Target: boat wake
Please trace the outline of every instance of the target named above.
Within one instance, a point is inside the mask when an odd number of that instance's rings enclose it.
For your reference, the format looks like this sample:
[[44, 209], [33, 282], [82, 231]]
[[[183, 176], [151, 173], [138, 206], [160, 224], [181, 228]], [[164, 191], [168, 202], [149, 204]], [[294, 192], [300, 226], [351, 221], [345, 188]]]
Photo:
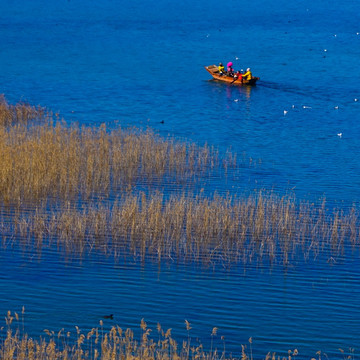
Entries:
[[309, 98], [327, 102], [332, 102], [337, 98], [337, 103], [344, 105], [349, 104], [349, 101], [357, 101], [357, 99], [349, 99], [348, 94], [354, 94], [359, 93], [357, 89], [342, 88], [337, 85], [336, 87], [318, 87], [312, 84], [304, 85], [300, 87], [293, 84], [278, 83], [267, 81], [262, 81], [257, 84], [257, 87], [262, 87], [264, 88], [278, 90], [285, 93], [289, 93]]

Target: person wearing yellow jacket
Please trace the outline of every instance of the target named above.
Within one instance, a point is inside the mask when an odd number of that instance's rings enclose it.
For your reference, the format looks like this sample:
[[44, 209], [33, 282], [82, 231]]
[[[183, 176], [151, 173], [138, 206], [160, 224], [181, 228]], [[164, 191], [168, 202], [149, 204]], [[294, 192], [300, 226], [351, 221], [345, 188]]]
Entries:
[[221, 76], [222, 75], [225, 73], [225, 69], [222, 63], [219, 63], [218, 69]]
[[248, 81], [252, 79], [252, 75], [251, 70], [250, 68], [247, 68], [246, 73], [242, 75], [244, 80], [247, 80]]

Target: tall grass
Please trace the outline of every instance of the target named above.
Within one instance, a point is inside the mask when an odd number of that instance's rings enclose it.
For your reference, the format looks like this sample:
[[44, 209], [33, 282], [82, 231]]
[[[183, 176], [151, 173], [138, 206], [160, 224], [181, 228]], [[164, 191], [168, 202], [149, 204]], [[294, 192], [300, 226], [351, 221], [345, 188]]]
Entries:
[[[257, 261], [288, 264], [302, 257], [306, 260], [324, 254], [330, 259], [336, 259], [348, 248], [359, 249], [359, 224], [357, 208], [347, 213], [337, 211], [329, 214], [324, 203], [320, 207], [297, 201], [294, 197], [260, 193], [241, 198], [213, 194], [206, 197], [200, 190], [199, 195], [186, 195], [181, 189], [171, 196], [165, 187], [170, 183], [177, 183], [179, 189], [203, 179], [211, 180], [211, 175], [225, 176], [228, 169], [239, 167], [236, 154], [229, 153], [221, 160], [216, 149], [162, 138], [150, 131], [120, 129], [108, 131], [104, 125], [96, 128], [68, 126], [60, 122], [54, 124], [44, 110], [21, 104], [11, 106], [2, 98], [0, 105], [3, 121], [0, 126], [0, 233], [4, 247], [19, 243], [30, 248], [35, 244], [39, 250], [46, 244], [55, 243], [68, 253], [82, 254], [99, 251], [117, 258], [131, 256], [142, 259], [203, 261], [208, 264], [250, 263]], [[145, 184], [148, 189], [144, 192], [137, 190]], [[38, 119], [34, 124], [29, 125], [29, 119]]]
[[[45, 329], [42, 337], [35, 339], [22, 331], [19, 325], [19, 315], [8, 312], [6, 319], [6, 326], [0, 329], [0, 359], [5, 360], [21, 359], [25, 360], [51, 360], [55, 359], [82, 360], [94, 359], [109, 360], [223, 360], [231, 359], [253, 360], [252, 338], [248, 339], [248, 344], [240, 344], [235, 358], [232, 353], [226, 353], [225, 338], [217, 336], [218, 328], [213, 328], [211, 335], [211, 345], [210, 350], [206, 350], [203, 345], [197, 341], [192, 341], [190, 335], [179, 344], [172, 336], [171, 329], [163, 330], [159, 323], [155, 331], [149, 328], [143, 319], [140, 324], [140, 331], [135, 331], [140, 335], [134, 336], [135, 332], [129, 328], [125, 330], [117, 325], [112, 326], [109, 330], [105, 331], [103, 321], [100, 321], [99, 327], [93, 328], [89, 331], [84, 332], [75, 325], [76, 333], [72, 334], [62, 329], [57, 332]], [[269, 352], [262, 357], [266, 360], [295, 360], [299, 354], [298, 349], [285, 351], [283, 355]], [[338, 358], [342, 359], [355, 360], [355, 349], [351, 348], [347, 351], [340, 349]], [[321, 354], [328, 358], [326, 354], [318, 351], [313, 359], [321, 360]], [[191, 329], [189, 322], [185, 320], [187, 331]], [[219, 345], [220, 350], [214, 345]]]
[[4, 95], [0, 94], [0, 126], [8, 126], [18, 124], [27, 124], [31, 120], [39, 119], [43, 118], [46, 114], [45, 109], [39, 106], [36, 107], [31, 105], [24, 102], [19, 103], [15, 105], [9, 104], [5, 98]]
[[40, 125], [24, 126], [0, 127], [0, 198], [5, 202], [35, 201], [49, 197], [53, 197], [65, 200], [77, 197], [88, 198], [95, 194], [109, 195], [112, 191], [120, 191], [125, 187], [132, 186], [141, 180], [149, 184], [163, 181], [167, 177], [173, 182], [194, 181], [195, 177], [206, 173], [219, 166], [218, 151], [207, 146], [199, 147], [193, 144], [182, 144], [170, 139], [164, 140], [149, 130], [145, 132], [116, 130], [111, 132], [106, 131], [105, 125], [97, 129], [87, 128], [67, 127], [59, 122], [54, 126], [51, 122]]
[[46, 204], [33, 210], [17, 208], [13, 213], [0, 212], [0, 235], [9, 242], [20, 243], [25, 247], [31, 248], [34, 244], [38, 248], [54, 243], [68, 254], [84, 255], [96, 251], [112, 256], [117, 260], [131, 256], [141, 260], [148, 258], [157, 260], [201, 262], [205, 264], [220, 264], [228, 266], [232, 263], [248, 264], [253, 263], [289, 264], [324, 257], [330, 261], [336, 261], [342, 257], [347, 250], [359, 251], [359, 216], [355, 208], [348, 213], [327, 211], [325, 200], [318, 206], [304, 202], [299, 204], [293, 196], [280, 197], [274, 194], [261, 193], [242, 199], [215, 195], [211, 200], [202, 196], [179, 195], [166, 197], [160, 192], [149, 196], [142, 192], [136, 194], [128, 193], [110, 203], [83, 204], [82, 209], [69, 203], [51, 211]]

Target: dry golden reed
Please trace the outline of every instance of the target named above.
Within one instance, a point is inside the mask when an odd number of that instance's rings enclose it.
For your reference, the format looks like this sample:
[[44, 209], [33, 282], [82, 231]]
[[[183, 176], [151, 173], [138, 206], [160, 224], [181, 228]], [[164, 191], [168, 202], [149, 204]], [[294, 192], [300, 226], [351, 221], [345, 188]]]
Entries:
[[[76, 331], [73, 335], [63, 329], [57, 332], [44, 329], [44, 335], [37, 340], [20, 330], [19, 324], [13, 323], [14, 317], [8, 311], [5, 327], [0, 328], [0, 360], [7, 360], [19, 359], [26, 360], [53, 360], [57, 359], [80, 360], [100, 359], [105, 360], [225, 360], [229, 359], [253, 360], [252, 338], [248, 338], [248, 344], [239, 344], [238, 356], [234, 357], [232, 353], [226, 353], [224, 336], [217, 337], [218, 328], [212, 328], [210, 350], [204, 350], [204, 346], [197, 341], [192, 341], [190, 335], [180, 344], [171, 336], [171, 329], [164, 331], [158, 323], [156, 332], [152, 332], [144, 320], [141, 321], [138, 339], [133, 330], [129, 329], [124, 330], [117, 325], [112, 326], [108, 331], [104, 331], [102, 320], [99, 328], [93, 328], [85, 333], [75, 325]], [[270, 351], [264, 356], [265, 360], [295, 360], [299, 354], [298, 349], [286, 351], [282, 356]], [[340, 359], [354, 360], [356, 350], [350, 347], [349, 350], [338, 349], [340, 353]], [[321, 360], [322, 351], [317, 351], [315, 360]], [[223, 350], [219, 351], [215, 345], [220, 345]], [[190, 329], [186, 323], [188, 333]]]
[[[104, 125], [96, 128], [68, 126], [60, 122], [54, 124], [45, 111], [24, 104], [10, 105], [2, 98], [0, 105], [3, 122], [0, 129], [0, 232], [3, 246], [13, 246], [19, 243], [25, 248], [35, 247], [40, 250], [43, 246], [55, 243], [65, 252], [79, 255], [96, 251], [119, 258], [131, 256], [143, 260], [147, 258], [175, 261], [201, 261], [208, 264], [251, 263], [257, 261], [288, 264], [300, 258], [309, 259], [324, 255], [333, 263], [350, 248], [359, 249], [359, 223], [357, 209], [352, 209], [346, 214], [342, 211], [328, 212], [324, 202], [320, 206], [297, 201], [292, 195], [282, 197], [262, 192], [242, 198], [214, 195], [206, 197], [201, 190], [199, 195], [185, 195], [181, 188], [204, 178], [209, 180], [219, 168], [226, 171], [216, 173], [224, 175], [230, 168], [237, 168], [236, 155], [228, 152], [224, 160], [220, 162], [218, 152], [212, 148], [163, 139], [150, 131], [120, 129], [108, 131]], [[165, 189], [169, 183], [179, 185], [175, 195]], [[30, 118], [39, 120], [29, 125]], [[143, 193], [136, 188], [146, 189]]]
[[8, 126], [18, 124], [27, 124], [31, 120], [39, 119], [43, 118], [46, 114], [45, 109], [39, 106], [35, 107], [23, 102], [13, 105], [9, 104], [5, 99], [4, 95], [0, 95], [0, 126]]
[[[207, 146], [200, 147], [193, 144], [178, 143], [171, 139], [165, 140], [150, 131], [130, 130], [124, 131], [120, 129], [109, 132], [104, 125], [99, 128], [86, 128], [68, 127], [59, 122], [55, 125], [50, 121], [40, 124], [30, 126], [20, 124], [9, 127], [0, 127], [0, 199], [7, 203], [18, 203], [24, 201], [36, 201], [48, 198], [66, 200], [81, 196], [84, 200], [94, 195], [108, 196], [112, 193], [120, 192], [140, 181], [149, 184], [167, 182], [193, 182], [196, 176], [206, 173], [219, 166], [218, 151]], [[229, 165], [230, 161], [224, 163]]]
[[347, 214], [339, 212], [328, 213], [325, 201], [319, 206], [306, 203], [297, 204], [295, 198], [290, 196], [279, 197], [274, 194], [259, 193], [244, 199], [216, 196], [211, 199], [200, 196], [175, 195], [166, 197], [160, 192], [150, 195], [141, 192], [136, 194], [128, 193], [112, 203], [83, 204], [81, 208], [68, 203], [51, 211], [46, 204], [33, 210], [19, 208], [11, 213], [0, 212], [0, 234], [3, 239], [3, 245], [13, 242], [22, 244], [24, 248], [39, 248], [56, 243], [58, 248], [67, 253], [79, 256], [97, 251], [112, 256], [116, 259], [131, 257], [141, 260], [150, 259], [173, 261], [201, 262], [205, 264], [220, 264], [228, 266], [233, 263], [247, 264], [269, 262], [273, 264], [280, 263], [285, 265], [322, 257], [331, 262], [338, 261], [346, 251], [359, 250], [359, 222], [357, 210], [353, 209]]

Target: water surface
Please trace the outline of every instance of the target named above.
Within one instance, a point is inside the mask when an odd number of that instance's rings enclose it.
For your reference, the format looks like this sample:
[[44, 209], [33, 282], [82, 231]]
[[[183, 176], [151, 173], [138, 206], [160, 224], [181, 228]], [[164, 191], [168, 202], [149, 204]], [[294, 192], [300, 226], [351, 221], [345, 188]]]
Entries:
[[[1, 91], [13, 103], [22, 100], [48, 107], [69, 122], [96, 126], [105, 122], [109, 128], [133, 126], [153, 129], [161, 135], [213, 145], [223, 151], [229, 148], [254, 160], [259, 165], [245, 167], [241, 176], [222, 181], [210, 181], [206, 191], [210, 196], [214, 191], [238, 194], [264, 188], [281, 195], [293, 191], [297, 198], [316, 202], [325, 196], [329, 204], [345, 209], [360, 201], [359, 123], [360, 100], [358, 59], [360, 55], [359, 2], [349, 0], [326, 3], [316, 0], [293, 3], [286, 1], [229, 1], [220, 5], [215, 0], [174, 3], [144, 0], [118, 3], [110, 0], [100, 2], [76, 0], [55, 2], [3, 0], [0, 21], [1, 50], [0, 55], [0, 75]], [[239, 345], [252, 336], [259, 354], [296, 348], [312, 356], [320, 349], [329, 353], [336, 352], [337, 347], [359, 346], [360, 313], [356, 302], [360, 292], [358, 280], [359, 259], [354, 256], [334, 266], [314, 263], [290, 269], [249, 268], [244, 275], [243, 269], [199, 269], [194, 265], [174, 266], [131, 263], [114, 266], [112, 259], [95, 258], [67, 263], [50, 251], [43, 253], [41, 259], [24, 257], [18, 250], [1, 250], [0, 257], [2, 271], [0, 275], [0, 312], [26, 310], [26, 325], [30, 334], [39, 334], [45, 327], [54, 330], [73, 327], [88, 328], [96, 325], [103, 314], [114, 313], [116, 323], [123, 327], [136, 327], [143, 317], [155, 328], [156, 321], [174, 329], [173, 334], [186, 337], [184, 319], [193, 323], [194, 335], [208, 341], [214, 325], [225, 336], [228, 350], [238, 355]], [[233, 60], [236, 69], [249, 67], [262, 80], [252, 89], [214, 83], [203, 66]]]

